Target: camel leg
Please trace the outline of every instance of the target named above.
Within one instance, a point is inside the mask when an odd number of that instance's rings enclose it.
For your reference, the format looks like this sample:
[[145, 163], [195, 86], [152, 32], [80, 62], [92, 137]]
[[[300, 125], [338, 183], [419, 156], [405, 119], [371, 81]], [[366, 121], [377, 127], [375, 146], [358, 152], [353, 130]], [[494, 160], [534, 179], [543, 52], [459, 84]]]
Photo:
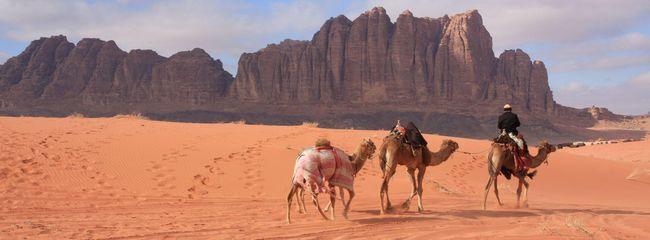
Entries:
[[386, 208], [387, 210], [391, 210], [393, 208], [392, 205], [392, 204], [389, 198], [389, 184], [387, 183], [385, 191], [386, 197]]
[[494, 183], [494, 192], [498, 201], [499, 205], [502, 206], [503, 206], [502, 201], [501, 203], [498, 191], [498, 187], [497, 180], [498, 176], [499, 175], [495, 176], [493, 181]]
[[418, 171], [418, 212], [422, 212], [424, 210], [423, 207], [422, 199], [423, 189], [423, 180], [426, 170], [426, 166], [422, 166]]
[[336, 196], [336, 192], [333, 187], [333, 192], [330, 193], [330, 197], [331, 209], [330, 216], [331, 214], [330, 220], [335, 220], [335, 206]]
[[[344, 196], [345, 198], [344, 190], [345, 189], [339, 186], [338, 188], [340, 197], [342, 201], [342, 203], [345, 203]], [[329, 211], [330, 208], [332, 204], [331, 200], [328, 204], [323, 210], [325, 212]]]
[[[380, 201], [381, 205], [380, 214], [385, 214], [386, 210], [391, 208], [390, 199], [389, 201], [388, 194], [388, 187], [390, 179], [395, 172], [396, 165], [392, 165], [390, 166], [386, 166], [387, 168], [385, 171], [383, 181], [380, 190]], [[385, 208], [384, 201], [384, 196], [386, 196], [386, 199], [387, 203]]]
[[493, 177], [491, 176], [490, 175], [484, 191], [484, 197], [483, 210], [486, 210], [486, 203], [489, 190], [491, 185], [493, 181]]
[[291, 223], [291, 206], [294, 194], [295, 194], [297, 187], [297, 185], [296, 184], [292, 184], [292, 186], [287, 197], [287, 215], [286, 219], [289, 224]]
[[[390, 201], [388, 197], [388, 187], [390, 179], [392, 176], [393, 173], [387, 173], [385, 174], [383, 182], [381, 186], [380, 193], [380, 199], [381, 205], [380, 214], [385, 214], [386, 210], [390, 209], [391, 205]], [[386, 205], [384, 205], [384, 196], [386, 196]]]
[[298, 212], [302, 214], [307, 212], [306, 211], [306, 210], [304, 202], [304, 188], [300, 187], [299, 188], [298, 187], [294, 193], [295, 198], [296, 196], [296, 200], [298, 208]]
[[525, 191], [524, 196], [524, 201], [523, 205], [526, 209], [528, 206], [528, 198], [527, 196], [529, 188], [529, 184], [524, 178], [523, 183], [525, 188], [524, 191]]
[[300, 203], [299, 203], [302, 208], [302, 211], [303, 213], [307, 213], [305, 202], [304, 192], [305, 190], [304, 188], [300, 188], [299, 191]]
[[409, 174], [410, 178], [409, 178], [411, 182], [412, 186], [412, 190], [410, 195], [409, 196], [402, 205], [402, 208], [406, 210], [408, 210], [410, 206], [410, 203], [413, 197], [416, 196], [417, 192], [417, 188], [415, 174], [415, 169], [408, 169], [407, 172]]
[[518, 183], [517, 194], [517, 203], [516, 207], [519, 208], [520, 206], [520, 199], [522, 190], [523, 180], [521, 177], [518, 177], [519, 181]]
[[339, 192], [340, 198], [342, 203], [345, 204], [345, 191], [343, 190], [346, 190], [342, 187], [339, 187]]
[[328, 212], [330, 208], [332, 205], [332, 201], [330, 200], [323, 210], [324, 212]]
[[[349, 199], [347, 203], [347, 205], [343, 199], [342, 201], [344, 205], [345, 205], [343, 215], [345, 219], [348, 219], [348, 215], [347, 215], [349, 211], [351, 202], [355, 195], [356, 194], [352, 191], [348, 190], [348, 191], [350, 195]], [[344, 190], [341, 190], [341, 194], [343, 191]]]
[[380, 213], [381, 215], [385, 214], [384, 199], [385, 191], [387, 188], [388, 182], [388, 178], [385, 176], [382, 182], [382, 184], [380, 190], [380, 205], [381, 203]]
[[310, 189], [311, 194], [312, 196], [312, 200], [314, 204], [317, 208], [320, 214], [325, 220], [329, 220], [323, 211], [320, 205], [318, 200], [317, 195], [314, 191]]

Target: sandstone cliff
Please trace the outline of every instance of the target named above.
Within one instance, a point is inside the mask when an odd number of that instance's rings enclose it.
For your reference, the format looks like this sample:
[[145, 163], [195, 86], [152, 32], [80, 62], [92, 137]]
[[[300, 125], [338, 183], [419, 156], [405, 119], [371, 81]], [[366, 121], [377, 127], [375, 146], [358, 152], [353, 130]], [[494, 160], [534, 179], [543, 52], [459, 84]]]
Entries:
[[343, 15], [327, 20], [309, 41], [286, 40], [252, 53], [242, 53], [236, 77], [224, 70], [221, 62], [212, 58], [202, 49], [180, 52], [167, 58], [149, 50], [122, 51], [115, 42], [96, 39], [83, 39], [75, 45], [60, 35], [33, 41], [21, 54], [0, 65], [0, 114], [66, 115], [72, 112], [82, 112], [88, 115], [102, 115], [138, 111], [157, 119], [188, 121], [228, 121], [244, 119], [251, 123], [291, 124], [314, 121], [325, 127], [388, 128], [398, 119], [415, 120], [424, 131], [460, 136], [479, 137], [491, 136], [495, 131], [494, 120], [505, 103], [511, 104], [526, 123], [524, 127], [541, 137], [571, 135], [557, 126], [582, 127], [593, 126], [599, 117], [617, 118], [609, 112], [570, 108], [557, 104], [549, 87], [546, 67], [541, 61], [533, 60], [522, 49], [506, 50], [496, 58], [492, 48], [492, 39], [485, 27], [481, 15], [475, 10], [439, 18], [417, 17], [405, 10], [393, 23], [381, 6], [359, 15], [353, 21]]
[[[3, 107], [16, 107], [65, 103], [69, 105], [100, 109], [116, 105], [140, 103], [172, 104], [182, 106], [212, 104], [226, 97], [228, 88], [233, 80], [232, 75], [224, 70], [221, 61], [212, 59], [205, 51], [198, 49], [178, 53], [168, 58], [162, 57], [150, 50], [134, 50], [128, 53], [121, 50], [114, 41], [105, 41], [97, 39], [84, 39], [75, 45], [71, 43], [63, 36], [55, 36], [48, 38], [42, 38], [31, 43], [23, 53], [10, 59], [0, 67], [0, 94]], [[58, 106], [49, 106], [49, 110], [56, 111]], [[59, 106], [65, 110], [67, 106]]]
[[485, 28], [479, 13], [474, 10], [449, 17], [445, 16], [437, 19], [414, 17], [410, 11], [404, 11], [393, 24], [383, 8], [377, 7], [361, 15], [352, 21], [343, 16], [329, 19], [314, 36], [311, 41], [284, 41], [277, 45], [273, 44], [255, 53], [246, 53], [241, 56], [237, 76], [232, 88], [233, 97], [243, 101], [261, 102], [312, 103], [316, 102], [353, 103], [423, 104], [430, 108], [440, 105], [448, 106], [466, 106], [470, 104], [485, 104], [493, 108], [475, 109], [477, 114], [487, 114], [505, 103], [512, 103], [521, 111], [545, 115], [554, 113], [555, 103], [548, 85], [546, 69], [541, 61], [532, 61], [528, 55], [520, 50], [507, 50], [497, 58], [493, 56], [491, 36]]

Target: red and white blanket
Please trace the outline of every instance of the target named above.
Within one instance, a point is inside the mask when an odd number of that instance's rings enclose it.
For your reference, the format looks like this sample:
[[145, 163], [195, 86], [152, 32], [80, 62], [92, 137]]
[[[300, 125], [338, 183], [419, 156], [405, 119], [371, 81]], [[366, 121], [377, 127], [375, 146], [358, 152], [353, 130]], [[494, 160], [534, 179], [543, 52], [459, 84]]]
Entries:
[[348, 155], [338, 148], [330, 147], [314, 147], [305, 150], [299, 155], [294, 168], [293, 182], [299, 184], [306, 189], [310, 187], [316, 192], [329, 192], [329, 188], [324, 184], [327, 182], [332, 186], [339, 186], [347, 189], [353, 192], [353, 169]]

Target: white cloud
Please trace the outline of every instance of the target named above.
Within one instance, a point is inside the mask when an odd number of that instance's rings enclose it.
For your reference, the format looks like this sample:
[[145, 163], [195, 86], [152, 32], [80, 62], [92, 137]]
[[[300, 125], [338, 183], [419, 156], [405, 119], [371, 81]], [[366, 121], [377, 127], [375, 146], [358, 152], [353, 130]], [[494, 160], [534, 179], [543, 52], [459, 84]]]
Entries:
[[607, 0], [578, 0], [574, 1], [558, 0], [541, 0], [523, 1], [511, 0], [483, 1], [479, 0], [465, 1], [444, 0], [432, 2], [425, 0], [404, 0], [400, 1], [384, 0], [369, 0], [367, 7], [376, 6], [384, 6], [394, 18], [405, 9], [409, 9], [417, 16], [425, 16], [436, 17], [463, 12], [469, 9], [478, 9], [483, 17], [484, 23], [492, 35], [496, 49], [517, 48], [525, 44], [543, 43], [541, 44], [577, 42], [596, 37], [614, 34], [619, 34], [628, 27], [637, 24], [640, 19], [647, 17], [650, 10], [650, 2], [643, 0], [630, 0], [614, 2]]
[[0, 65], [5, 63], [7, 59], [8, 60], [11, 57], [10, 54], [8, 54], [4, 52], [1, 52], [0, 50]]
[[[43, 0], [27, 1], [0, 1], [0, 32], [4, 32], [5, 37], [13, 40], [30, 41], [40, 37], [62, 34], [68, 36], [70, 41], [77, 41], [85, 37], [94, 37], [106, 40], [115, 40], [123, 50], [138, 49], [152, 49], [167, 57], [176, 52], [200, 47], [213, 54], [216, 59], [224, 56], [229, 59], [237, 59], [242, 52], [256, 51], [269, 43], [277, 41], [284, 34], [311, 36], [329, 16], [325, 16], [320, 4], [312, 2], [294, 1], [283, 3], [272, 3], [266, 8], [243, 2], [222, 0], [214, 1], [177, 1], [169, 0], [146, 2], [141, 2], [124, 0], [116, 2], [100, 1], [93, 3], [79, 0], [67, 1], [47, 1]], [[130, 3], [143, 5], [135, 8]]]
[[640, 66], [646, 66], [650, 65], [650, 55], [627, 55], [623, 56], [591, 56], [587, 58], [582, 58], [568, 59], [554, 64], [552, 69], [556, 72], [566, 72], [586, 70], [599, 71], [618, 70]]
[[624, 114], [644, 114], [650, 111], [650, 78], [650, 72], [646, 72], [621, 83], [616, 85], [602, 86], [597, 87], [588, 85], [582, 82], [572, 82], [559, 87], [554, 92], [554, 96], [556, 101], [564, 105], [579, 107], [588, 107], [594, 105], [608, 108], [615, 113]]

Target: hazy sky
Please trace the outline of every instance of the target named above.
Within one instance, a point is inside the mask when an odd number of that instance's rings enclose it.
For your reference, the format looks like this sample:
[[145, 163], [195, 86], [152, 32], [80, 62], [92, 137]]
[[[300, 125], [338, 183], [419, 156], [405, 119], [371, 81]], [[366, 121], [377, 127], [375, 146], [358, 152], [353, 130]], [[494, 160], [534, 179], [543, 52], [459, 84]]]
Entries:
[[235, 74], [239, 55], [244, 52], [252, 52], [264, 47], [269, 43], [276, 43], [286, 38], [308, 40], [328, 18], [343, 14], [352, 20], [374, 6], [384, 6], [393, 21], [403, 10], [408, 9], [417, 17], [439, 17], [447, 14], [451, 15], [471, 9], [478, 9], [488, 30], [492, 34], [495, 53], [497, 57], [503, 50], [521, 48], [533, 58], [544, 61], [548, 69], [551, 88], [558, 103], [574, 107], [601, 106], [607, 107], [617, 113], [632, 114], [644, 114], [650, 112], [650, 1], [646, 0], [593, 0], [469, 1], [447, 0], [433, 1], [415, 0], [299, 1], [289, 0], [267, 1], [228, 1], [224, 0], [202, 1], [165, 0], [158, 1], [136, 0], [93, 1], [73, 0], [0, 0], [0, 63], [24, 50], [29, 42], [40, 37], [63, 34], [74, 44], [85, 36], [115, 41], [125, 51], [138, 48], [154, 50], [164, 56], [198, 47], [205, 49], [215, 58], [222, 59], [227, 70]]

